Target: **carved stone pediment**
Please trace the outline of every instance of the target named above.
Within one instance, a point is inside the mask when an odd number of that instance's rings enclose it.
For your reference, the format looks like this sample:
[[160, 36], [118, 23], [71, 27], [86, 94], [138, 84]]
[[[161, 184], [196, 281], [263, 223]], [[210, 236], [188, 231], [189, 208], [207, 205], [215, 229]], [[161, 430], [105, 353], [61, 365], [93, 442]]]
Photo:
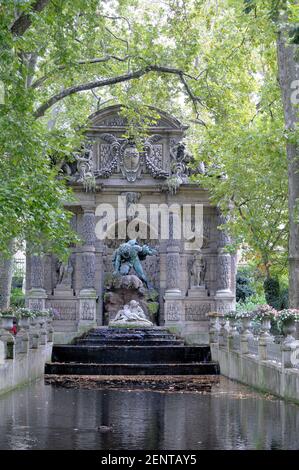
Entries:
[[94, 174], [99, 177], [108, 177], [115, 172], [120, 171], [129, 182], [133, 182], [140, 178], [142, 173], [148, 172], [155, 178], [166, 178], [170, 172], [163, 170], [163, 136], [157, 135], [151, 136], [144, 140], [143, 147], [140, 151], [132, 140], [128, 139], [119, 138], [112, 134], [104, 133], [106, 134], [99, 134], [98, 139], [96, 152], [97, 158], [97, 168]]
[[121, 176], [131, 183], [140, 179], [145, 175], [149, 175], [156, 179], [166, 180], [170, 177], [174, 177], [183, 182], [187, 182], [190, 173], [188, 165], [193, 159], [182, 141], [184, 134], [185, 127], [181, 125], [179, 121], [166, 113], [159, 111], [160, 119], [147, 130], [147, 135], [138, 147], [132, 139], [123, 137], [128, 127], [126, 120], [120, 113], [120, 106], [112, 106], [98, 112], [90, 118], [91, 126], [87, 132], [87, 140], [80, 152], [76, 152], [74, 165], [65, 164], [63, 169], [71, 181], [81, 182], [88, 188], [95, 188], [95, 178], [108, 178], [113, 175]]

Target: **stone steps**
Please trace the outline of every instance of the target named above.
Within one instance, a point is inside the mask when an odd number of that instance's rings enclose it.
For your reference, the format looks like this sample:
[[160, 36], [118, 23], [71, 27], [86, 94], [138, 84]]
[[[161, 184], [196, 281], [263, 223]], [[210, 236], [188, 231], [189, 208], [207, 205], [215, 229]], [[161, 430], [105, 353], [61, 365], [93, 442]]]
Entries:
[[171, 363], [209, 362], [211, 358], [210, 350], [209, 346], [184, 346], [176, 345], [167, 346], [163, 345], [147, 346], [126, 346], [122, 345], [114, 346], [109, 345], [101, 346], [67, 345], [58, 345], [53, 347], [52, 362], [68, 362], [89, 363], [100, 364], [111, 363], [126, 364], [133, 363], [137, 364], [144, 363], [150, 363], [157, 364], [166, 362]]
[[208, 345], [194, 346], [184, 345], [183, 340], [165, 329], [160, 327], [131, 329], [102, 327], [91, 330], [86, 334], [69, 345], [53, 345], [52, 363], [46, 364], [45, 374], [66, 375], [161, 375], [204, 375], [219, 374], [218, 364], [211, 361], [210, 347]]
[[76, 344], [84, 346], [97, 346], [104, 345], [111, 346], [115, 345], [116, 346], [120, 345], [127, 346], [159, 346], [166, 345], [164, 346], [171, 345], [179, 345], [184, 346], [184, 340], [175, 340], [159, 338], [155, 339], [125, 339], [127, 340], [119, 339], [115, 340], [93, 339], [89, 338], [88, 340], [81, 339], [76, 342]]
[[209, 362], [207, 363], [195, 363], [175, 364], [171, 363], [149, 364], [94, 364], [68, 363], [46, 363], [45, 374], [66, 375], [124, 375], [122, 376], [131, 375], [202, 375], [212, 375], [219, 374], [219, 363]]

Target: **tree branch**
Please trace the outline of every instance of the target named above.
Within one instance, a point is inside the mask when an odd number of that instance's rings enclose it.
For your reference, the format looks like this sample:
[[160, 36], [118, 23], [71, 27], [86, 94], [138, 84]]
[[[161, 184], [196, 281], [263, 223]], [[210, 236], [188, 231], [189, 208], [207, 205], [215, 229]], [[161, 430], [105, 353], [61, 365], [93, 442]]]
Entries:
[[[23, 12], [14, 22], [10, 28], [11, 33], [15, 36], [22, 36], [26, 31], [26, 30], [30, 28], [32, 21], [30, 13], [27, 13]], [[34, 12], [40, 12], [47, 6], [50, 1], [51, 0], [35, 0], [32, 5], [31, 7], [31, 11]]]
[[[124, 62], [129, 59], [129, 56], [121, 57], [116, 56], [112, 55], [111, 55], [101, 58], [97, 58], [82, 60], [78, 61], [71, 65], [77, 66], [78, 65], [85, 65], [103, 63], [107, 62], [110, 60], [115, 60], [120, 62]], [[68, 66], [58, 66], [57, 69], [51, 71], [47, 74], [34, 81], [31, 86], [31, 88], [37, 88], [40, 86], [49, 78], [54, 74], [61, 71], [65, 70]]]
[[193, 94], [185, 80], [182, 80], [187, 75], [181, 70], [169, 67], [152, 65], [149, 65], [142, 69], [122, 75], [105, 79], [96, 80], [91, 82], [73, 86], [65, 89], [50, 98], [37, 109], [33, 115], [37, 118], [42, 117], [48, 109], [52, 107], [56, 103], [62, 100], [66, 97], [80, 92], [94, 89], [128, 81], [141, 78], [143, 76], [151, 72], [170, 74], [178, 76], [182, 82], [188, 95], [196, 102], [202, 104], [200, 99]]

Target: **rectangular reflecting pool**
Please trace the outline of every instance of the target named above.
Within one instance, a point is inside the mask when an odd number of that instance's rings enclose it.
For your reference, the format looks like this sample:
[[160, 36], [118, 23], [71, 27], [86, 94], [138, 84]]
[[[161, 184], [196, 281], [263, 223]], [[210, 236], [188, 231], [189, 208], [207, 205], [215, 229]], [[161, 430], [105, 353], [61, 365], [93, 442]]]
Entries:
[[127, 390], [104, 390], [70, 389], [46, 385], [41, 381], [0, 397], [0, 449], [95, 449], [99, 450], [130, 449], [200, 450], [205, 449], [299, 449], [299, 406], [272, 397], [257, 393], [245, 387], [221, 377], [219, 384], [213, 386], [211, 392], [187, 393]]

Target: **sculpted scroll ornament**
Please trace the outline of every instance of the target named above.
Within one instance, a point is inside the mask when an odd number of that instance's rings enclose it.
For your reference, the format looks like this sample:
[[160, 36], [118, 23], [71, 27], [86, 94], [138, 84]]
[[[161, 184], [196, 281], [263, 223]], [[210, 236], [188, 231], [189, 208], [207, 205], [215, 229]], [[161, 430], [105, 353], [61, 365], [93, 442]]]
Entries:
[[[120, 141], [112, 134], [105, 133], [100, 135], [100, 138], [108, 144], [104, 147], [100, 146], [100, 154], [101, 158], [100, 163], [100, 168], [95, 171], [95, 175], [100, 177], [107, 178], [115, 171], [117, 170], [119, 158], [120, 150]], [[101, 150], [101, 148], [105, 150], [104, 156]]]
[[163, 149], [162, 145], [158, 147], [156, 144], [162, 139], [162, 136], [158, 135], [151, 136], [145, 141], [144, 146], [145, 162], [146, 166], [154, 178], [165, 178], [169, 176], [169, 173], [163, 169]]

